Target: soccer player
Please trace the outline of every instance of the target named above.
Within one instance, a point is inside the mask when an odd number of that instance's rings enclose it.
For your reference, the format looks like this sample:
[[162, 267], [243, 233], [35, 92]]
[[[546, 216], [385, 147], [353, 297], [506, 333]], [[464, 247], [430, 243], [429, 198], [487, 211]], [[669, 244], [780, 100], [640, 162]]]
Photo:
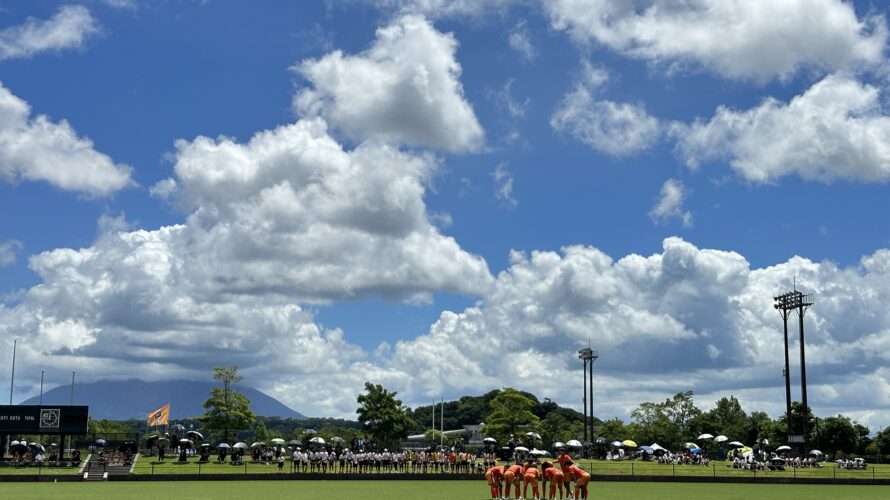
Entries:
[[590, 480], [590, 474], [585, 471], [574, 464], [572, 461], [567, 462], [569, 471], [575, 483], [574, 494], [574, 498], [577, 500], [587, 500], [588, 496], [588, 484]]
[[528, 498], [528, 487], [531, 483], [534, 497], [534, 500], [539, 500], [539, 493], [538, 480], [541, 474], [537, 467], [536, 463], [532, 461], [528, 461], [526, 464], [523, 475], [523, 497]]
[[504, 493], [504, 498], [510, 498], [511, 485], [515, 487], [515, 494], [514, 498], [520, 498], [520, 486], [523, 475], [523, 466], [517, 463], [507, 468], [504, 473], [504, 481], [505, 485], [503, 495]]
[[556, 500], [556, 491], [559, 491], [559, 496], [560, 500], [563, 500], [563, 488], [565, 476], [561, 469], [553, 466], [551, 462], [547, 461], [542, 464], [543, 476], [543, 489], [545, 493], [545, 497], [546, 499], [547, 482], [550, 481], [549, 494], [549, 500]]
[[492, 499], [496, 500], [502, 498], [504, 474], [505, 467], [501, 466], [496, 467], [492, 467], [487, 470], [485, 474], [486, 481], [490, 487], [491, 495]]
[[560, 466], [560, 468], [564, 476], [563, 485], [565, 492], [565, 496], [571, 499], [574, 499], [570, 483], [572, 477], [566, 465], [567, 462], [572, 462], [572, 457], [566, 452], [565, 448], [560, 448], [557, 460]]

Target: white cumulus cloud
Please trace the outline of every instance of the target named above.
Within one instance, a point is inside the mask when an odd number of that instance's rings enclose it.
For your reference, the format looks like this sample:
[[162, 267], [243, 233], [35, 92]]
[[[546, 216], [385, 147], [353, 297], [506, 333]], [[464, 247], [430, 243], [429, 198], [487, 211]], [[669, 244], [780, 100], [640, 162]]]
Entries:
[[659, 197], [656, 203], [650, 211], [649, 215], [653, 222], [660, 223], [672, 218], [679, 218], [685, 227], [692, 226], [693, 216], [691, 212], [683, 209], [683, 203], [688, 193], [687, 189], [682, 182], [676, 179], [668, 179], [661, 188]]
[[45, 181], [61, 189], [79, 192], [93, 197], [106, 196], [134, 184], [129, 166], [115, 163], [106, 155], [96, 151], [88, 138], [80, 137], [66, 121], [54, 122], [44, 115], [31, 116], [31, 110], [28, 103], [14, 95], [0, 82], [0, 178], [13, 182], [20, 180]]
[[409, 15], [400, 18], [388, 26], [377, 30], [377, 38], [368, 50], [356, 55], [345, 55], [339, 50], [318, 59], [305, 60], [293, 68], [311, 84], [311, 88], [304, 88], [294, 98], [294, 108], [302, 117], [321, 116], [355, 142], [372, 139], [455, 152], [476, 151], [484, 144], [484, 133], [469, 102], [465, 99], [460, 81], [461, 67], [455, 57], [457, 42], [453, 35], [440, 33], [425, 18]]
[[544, 4], [555, 28], [568, 31], [577, 40], [604, 45], [626, 56], [672, 66], [700, 66], [730, 78], [749, 78], [762, 81], [788, 77], [803, 67], [816, 67], [831, 71], [878, 64], [883, 60], [887, 37], [886, 21], [883, 15], [870, 13], [858, 18], [852, 4], [839, 0], [692, 0], [679, 2], [588, 0], [555, 0]]
[[573, 90], [565, 95], [550, 120], [551, 127], [557, 131], [571, 136], [598, 151], [615, 156], [624, 156], [646, 150], [658, 141], [661, 135], [661, 126], [658, 119], [648, 114], [643, 104], [598, 99], [597, 94], [608, 79], [608, 74], [604, 71], [584, 64], [583, 74]]
[[29, 18], [21, 25], [10, 27], [0, 30], [0, 60], [30, 57], [39, 52], [77, 48], [81, 47], [89, 36], [97, 34], [100, 30], [99, 24], [91, 14], [87, 8], [79, 5], [66, 5], [61, 7], [51, 18], [44, 20]]
[[710, 120], [698, 120], [690, 125], [673, 125], [671, 134], [677, 138], [677, 152], [689, 166], [694, 168], [707, 161], [726, 160], [744, 179], [755, 182], [772, 182], [784, 176], [795, 174], [805, 179], [827, 182], [837, 179], [882, 182], [890, 181], [890, 117], [882, 109], [880, 89], [842, 75], [829, 75], [786, 103], [770, 97], [749, 110], [734, 110], [721, 105]]

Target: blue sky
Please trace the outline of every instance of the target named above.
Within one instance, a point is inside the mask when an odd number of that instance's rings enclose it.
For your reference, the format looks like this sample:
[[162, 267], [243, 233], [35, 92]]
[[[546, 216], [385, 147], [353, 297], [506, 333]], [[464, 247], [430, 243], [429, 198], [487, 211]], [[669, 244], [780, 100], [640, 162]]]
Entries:
[[890, 319], [885, 307], [890, 269], [887, 181], [890, 177], [890, 118], [884, 111], [887, 94], [887, 5], [883, 2], [693, 2], [670, 7], [587, 1], [332, 0], [315, 2], [149, 1], [96, 0], [81, 3], [13, 2], [0, 10], [0, 171], [0, 342], [20, 340], [22, 360], [15, 399], [31, 396], [43, 367], [60, 379], [75, 367], [84, 377], [205, 378], [216, 363], [237, 363], [251, 383], [307, 414], [349, 416], [364, 379], [385, 383], [413, 404], [513, 385], [579, 408], [578, 394], [556, 375], [576, 368], [573, 352], [589, 339], [602, 353], [596, 398], [605, 416], [626, 416], [636, 404], [693, 388], [702, 407], [732, 393], [750, 410], [782, 411], [780, 322], [770, 296], [797, 283], [818, 298], [807, 318], [810, 400], [819, 415], [846, 413], [877, 429], [888, 424]]

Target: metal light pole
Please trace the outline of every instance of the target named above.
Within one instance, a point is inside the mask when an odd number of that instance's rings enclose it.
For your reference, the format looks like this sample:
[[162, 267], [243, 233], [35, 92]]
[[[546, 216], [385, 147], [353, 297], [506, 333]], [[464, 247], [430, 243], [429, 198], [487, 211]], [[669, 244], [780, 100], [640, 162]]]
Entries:
[[593, 400], [592, 396], [593, 390], [593, 363], [598, 357], [598, 352], [593, 350], [589, 346], [578, 351], [579, 357], [583, 362], [584, 388], [583, 398], [584, 408], [584, 439], [585, 443], [592, 442], [594, 438], [593, 421]]
[[44, 380], [45, 370], [42, 369], [41, 372], [40, 394], [39, 399], [39, 405], [43, 406], [42, 405], [42, 401], [44, 384]]
[[[809, 409], [807, 398], [807, 390], [805, 356], [804, 327], [804, 315], [808, 308], [814, 304], [807, 295], [796, 290], [774, 297], [775, 302], [774, 308], [780, 311], [783, 317], [785, 326], [786, 356], [786, 384], [789, 376], [788, 365], [787, 336], [787, 320], [792, 311], [797, 312], [799, 320], [800, 340], [801, 378], [802, 418], [802, 440], [803, 451], [805, 455], [807, 446], [806, 439]], [[786, 395], [788, 402], [788, 428], [790, 437], [790, 385], [786, 385]]]

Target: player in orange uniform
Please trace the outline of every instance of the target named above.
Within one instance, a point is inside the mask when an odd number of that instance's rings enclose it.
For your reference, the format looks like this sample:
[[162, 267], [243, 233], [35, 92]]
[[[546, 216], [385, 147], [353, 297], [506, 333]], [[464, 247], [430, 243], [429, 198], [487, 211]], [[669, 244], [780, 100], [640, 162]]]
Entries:
[[503, 491], [504, 498], [510, 498], [511, 485], [515, 487], [515, 494], [514, 498], [520, 498], [520, 486], [523, 475], [523, 467], [519, 464], [515, 464], [505, 469], [504, 475], [504, 493]]
[[488, 469], [485, 474], [485, 477], [490, 487], [491, 495], [492, 499], [496, 500], [501, 498], [502, 494], [504, 475], [505, 468], [502, 466], [496, 466]]
[[575, 483], [574, 494], [574, 498], [577, 500], [587, 500], [588, 496], [588, 484], [590, 480], [590, 474], [573, 464], [570, 460], [567, 464], [569, 471]]
[[572, 492], [570, 483], [572, 476], [569, 471], [566, 463], [572, 462], [572, 458], [565, 450], [565, 448], [560, 448], [557, 460], [560, 466], [560, 469], [564, 476], [563, 485], [565, 492], [565, 496], [569, 498], [574, 498]]
[[523, 497], [528, 499], [528, 488], [531, 483], [534, 497], [534, 500], [538, 500], [540, 495], [539, 494], [538, 480], [542, 473], [538, 470], [536, 462], [528, 461], [525, 466], [523, 477]]
[[556, 500], [556, 492], [559, 491], [559, 496], [560, 500], [563, 500], [563, 485], [565, 482], [565, 476], [561, 469], [553, 466], [551, 462], [547, 461], [542, 464], [544, 482], [543, 484], [543, 489], [546, 495], [547, 486], [547, 482], [550, 481], [549, 494], [550, 500]]

